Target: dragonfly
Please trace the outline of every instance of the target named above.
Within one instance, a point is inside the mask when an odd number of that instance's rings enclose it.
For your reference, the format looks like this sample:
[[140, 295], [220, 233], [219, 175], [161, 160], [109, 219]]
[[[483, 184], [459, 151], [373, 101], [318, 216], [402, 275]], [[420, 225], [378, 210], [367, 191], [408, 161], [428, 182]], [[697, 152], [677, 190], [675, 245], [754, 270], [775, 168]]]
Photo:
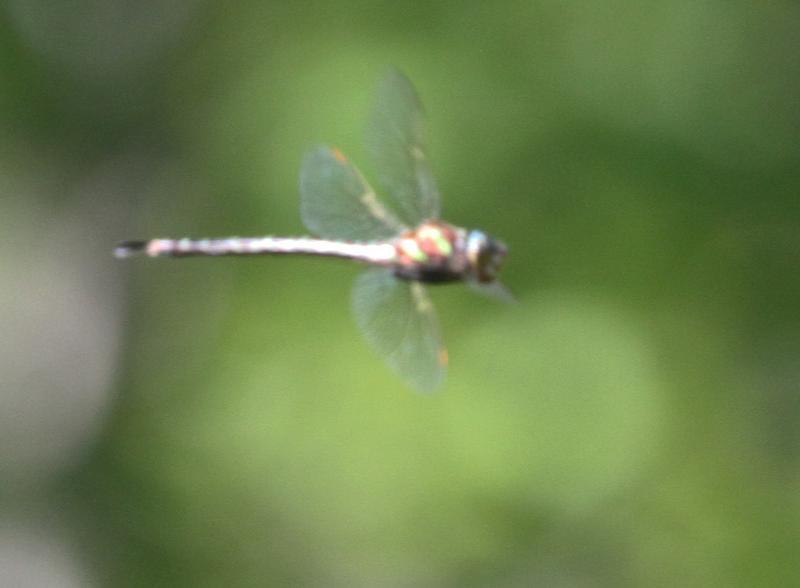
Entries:
[[336, 257], [355, 261], [370, 266], [356, 278], [352, 295], [352, 307], [356, 321], [371, 347], [413, 388], [421, 392], [432, 392], [443, 383], [449, 361], [434, 308], [425, 286], [461, 282], [493, 297], [508, 300], [512, 297], [496, 278], [507, 253], [506, 245], [482, 231], [459, 227], [440, 220], [441, 198], [428, 161], [423, 106], [410, 80], [397, 69], [391, 69], [379, 84], [367, 128], [366, 145], [384, 194], [381, 199], [356, 166], [337, 148], [319, 145], [306, 153], [300, 172], [301, 217], [314, 237], [237, 237], [206, 239], [158, 239], [120, 242], [114, 252], [120, 259], [139, 253], [154, 257], [296, 255]]

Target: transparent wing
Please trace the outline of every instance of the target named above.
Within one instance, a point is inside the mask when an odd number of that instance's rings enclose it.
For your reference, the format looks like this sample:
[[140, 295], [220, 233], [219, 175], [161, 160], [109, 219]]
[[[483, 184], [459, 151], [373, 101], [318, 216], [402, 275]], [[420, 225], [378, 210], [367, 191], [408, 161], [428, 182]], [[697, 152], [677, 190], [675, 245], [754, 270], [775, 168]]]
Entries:
[[440, 197], [428, 163], [424, 132], [425, 121], [422, 105], [411, 82], [399, 71], [391, 69], [378, 87], [375, 103], [367, 129], [366, 143], [382, 187], [387, 191], [387, 199], [400, 216], [401, 220], [412, 227], [424, 220], [440, 216]]
[[475, 291], [486, 297], [497, 300], [501, 302], [514, 304], [518, 302], [514, 295], [508, 288], [498, 281], [494, 281], [490, 283], [486, 284], [471, 280], [467, 280], [468, 285]]
[[322, 237], [347, 240], [377, 240], [393, 237], [406, 229], [392, 212], [379, 202], [374, 191], [354, 165], [337, 149], [320, 146], [311, 150], [304, 158], [300, 174], [301, 214], [304, 224], [315, 234]]
[[389, 270], [378, 268], [365, 271], [357, 278], [353, 293], [353, 307], [357, 322], [370, 344], [405, 381], [420, 392], [431, 392], [441, 384], [446, 373], [447, 353], [442, 343], [436, 313], [421, 283], [398, 280]]

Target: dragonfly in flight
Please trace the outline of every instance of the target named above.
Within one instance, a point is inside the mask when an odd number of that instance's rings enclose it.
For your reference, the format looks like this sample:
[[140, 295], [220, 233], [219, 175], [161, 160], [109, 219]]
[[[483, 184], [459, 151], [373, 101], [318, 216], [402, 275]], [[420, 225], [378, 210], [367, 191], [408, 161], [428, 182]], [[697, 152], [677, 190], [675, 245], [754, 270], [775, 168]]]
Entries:
[[250, 256], [284, 254], [327, 256], [350, 259], [371, 266], [358, 277], [353, 289], [352, 304], [355, 317], [368, 342], [407, 383], [421, 392], [433, 391], [443, 382], [449, 358], [442, 341], [436, 314], [424, 285], [462, 282], [499, 299], [512, 298], [496, 278], [507, 251], [505, 244], [481, 231], [457, 227], [440, 220], [440, 196], [429, 166], [425, 144], [423, 107], [412, 84], [401, 72], [392, 69], [379, 85], [376, 100], [367, 129], [367, 147], [386, 197], [380, 198], [360, 172], [338, 149], [319, 145], [306, 155], [300, 171], [301, 214], [303, 222], [315, 237], [268, 237], [199, 239], [159, 239], [120, 242], [114, 252], [121, 259], [141, 252], [151, 257], [224, 256]]

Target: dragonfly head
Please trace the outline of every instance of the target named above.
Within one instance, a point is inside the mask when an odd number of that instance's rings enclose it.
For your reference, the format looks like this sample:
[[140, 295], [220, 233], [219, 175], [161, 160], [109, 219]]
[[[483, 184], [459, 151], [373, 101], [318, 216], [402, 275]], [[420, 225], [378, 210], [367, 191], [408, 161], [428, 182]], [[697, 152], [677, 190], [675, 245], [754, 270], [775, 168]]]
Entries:
[[507, 248], [501, 241], [497, 240], [478, 230], [473, 230], [468, 233], [466, 248], [471, 273], [478, 282], [487, 283], [495, 280], [507, 252]]

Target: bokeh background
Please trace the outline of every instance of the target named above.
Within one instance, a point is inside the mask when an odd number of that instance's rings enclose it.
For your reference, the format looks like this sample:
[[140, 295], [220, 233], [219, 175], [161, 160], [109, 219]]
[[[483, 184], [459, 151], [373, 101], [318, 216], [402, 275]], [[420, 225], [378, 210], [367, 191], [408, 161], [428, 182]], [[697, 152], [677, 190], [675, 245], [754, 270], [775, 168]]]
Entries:
[[[4, 586], [549, 586], [800, 586], [800, 271], [800, 4], [711, 0], [442, 2], [90, 1], [6, 0], [0, 8], [0, 582]], [[375, 83], [390, 64], [412, 78], [428, 110], [431, 159], [445, 199], [445, 219], [499, 235], [512, 249], [503, 274], [521, 303], [507, 307], [453, 286], [433, 291], [451, 356], [449, 380], [439, 394], [425, 397], [408, 390], [367, 347], [349, 313], [349, 290], [358, 267], [316, 259], [114, 260], [110, 251], [119, 238], [301, 234], [297, 174], [304, 151], [318, 142], [337, 144], [364, 168], [363, 129]]]

